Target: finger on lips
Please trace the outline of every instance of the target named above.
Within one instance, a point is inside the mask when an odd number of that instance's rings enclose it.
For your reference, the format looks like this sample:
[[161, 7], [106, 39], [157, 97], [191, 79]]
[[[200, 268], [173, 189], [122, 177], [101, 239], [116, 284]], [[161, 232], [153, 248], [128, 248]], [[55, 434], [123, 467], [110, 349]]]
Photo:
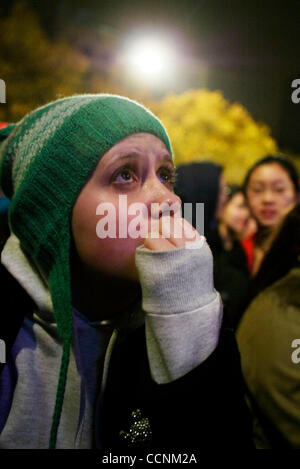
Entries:
[[145, 247], [151, 250], [167, 250], [174, 249], [174, 247], [183, 247], [187, 242], [190, 243], [199, 239], [200, 237], [199, 233], [184, 219], [180, 217], [163, 216], [160, 219], [154, 230], [149, 232], [145, 239], [144, 246]]

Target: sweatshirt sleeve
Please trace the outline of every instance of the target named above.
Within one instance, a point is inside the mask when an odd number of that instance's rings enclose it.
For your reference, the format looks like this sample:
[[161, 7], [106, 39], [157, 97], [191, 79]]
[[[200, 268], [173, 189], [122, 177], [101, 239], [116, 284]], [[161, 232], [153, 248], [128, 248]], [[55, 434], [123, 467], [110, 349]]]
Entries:
[[146, 315], [146, 338], [149, 361], [152, 378], [159, 384], [169, 383], [183, 376], [203, 362], [216, 348], [218, 341], [222, 318], [222, 305], [220, 296], [213, 287], [213, 261], [211, 252], [205, 239], [202, 235], [199, 240], [186, 246], [167, 251], [152, 251], [140, 246], [136, 251], [136, 263], [140, 278], [142, 290], [142, 305]]

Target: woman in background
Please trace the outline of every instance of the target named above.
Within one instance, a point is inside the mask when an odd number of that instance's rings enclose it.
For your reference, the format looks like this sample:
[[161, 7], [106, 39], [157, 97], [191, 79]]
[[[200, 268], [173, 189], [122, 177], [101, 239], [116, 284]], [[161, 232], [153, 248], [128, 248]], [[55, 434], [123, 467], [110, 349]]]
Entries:
[[253, 224], [254, 220], [251, 216], [245, 196], [241, 187], [237, 185], [229, 185], [227, 188], [227, 201], [221, 214], [218, 225], [208, 233], [207, 237], [208, 243], [213, 253], [214, 259], [214, 280], [216, 289], [220, 292], [223, 301], [225, 318], [231, 327], [235, 328], [240, 305], [245, 296], [249, 284], [250, 276], [248, 267], [246, 254], [242, 246], [241, 241], [249, 235], [250, 230], [253, 230]]
[[254, 235], [257, 229], [256, 223], [250, 212], [242, 187], [238, 185], [227, 185], [227, 201], [226, 203], [218, 225], [218, 230], [224, 249], [227, 250], [231, 250], [236, 240], [241, 241], [250, 236]]
[[246, 253], [249, 269], [252, 280], [237, 313], [237, 321], [239, 321], [250, 302], [253, 298], [257, 275], [264, 258], [269, 250], [283, 219], [286, 214], [298, 202], [300, 193], [299, 178], [296, 168], [290, 160], [284, 156], [278, 155], [269, 155], [257, 161], [249, 170], [246, 176], [244, 184], [244, 190], [251, 213], [257, 224], [257, 232], [241, 242]]
[[299, 201], [300, 188], [299, 183], [299, 176], [295, 167], [290, 160], [283, 156], [279, 155], [269, 155], [257, 161], [251, 168], [245, 177], [244, 188], [249, 206], [253, 216], [257, 222], [258, 230], [252, 238], [252, 247], [248, 249], [249, 261], [252, 267], [251, 271], [252, 277], [256, 274], [264, 257], [270, 246], [275, 231], [278, 227], [286, 211]]

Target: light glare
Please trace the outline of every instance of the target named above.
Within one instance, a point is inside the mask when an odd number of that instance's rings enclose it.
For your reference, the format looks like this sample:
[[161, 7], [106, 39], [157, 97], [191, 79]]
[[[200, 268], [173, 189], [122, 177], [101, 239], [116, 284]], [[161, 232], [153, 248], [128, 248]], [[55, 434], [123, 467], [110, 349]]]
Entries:
[[131, 74], [137, 74], [145, 79], [151, 80], [159, 80], [169, 75], [173, 66], [175, 57], [174, 56], [174, 52], [170, 46], [163, 40], [159, 41], [152, 38], [145, 38], [138, 41], [129, 47], [127, 53], [126, 61], [131, 70]]

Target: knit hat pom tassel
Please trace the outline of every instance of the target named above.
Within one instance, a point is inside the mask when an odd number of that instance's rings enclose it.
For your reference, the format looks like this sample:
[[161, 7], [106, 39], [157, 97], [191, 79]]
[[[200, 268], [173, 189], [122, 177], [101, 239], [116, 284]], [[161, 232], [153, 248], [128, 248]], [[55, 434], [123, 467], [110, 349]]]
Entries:
[[70, 356], [70, 352], [73, 329], [71, 298], [70, 273], [69, 257], [70, 235], [68, 228], [68, 222], [66, 222], [65, 229], [60, 232], [65, 240], [65, 249], [58, 250], [55, 257], [55, 262], [49, 276], [50, 289], [53, 293], [53, 306], [57, 324], [59, 336], [63, 339], [63, 349], [57, 389], [55, 405], [52, 419], [52, 423], [49, 444], [49, 449], [55, 449], [57, 437], [58, 428], [61, 416], [67, 379], [67, 374]]
[[58, 429], [59, 424], [62, 410], [63, 403], [66, 384], [67, 374], [69, 362], [70, 354], [71, 337], [64, 340], [62, 357], [57, 390], [55, 406], [53, 415], [52, 420], [52, 425], [51, 429], [49, 445], [49, 449], [55, 449]]

